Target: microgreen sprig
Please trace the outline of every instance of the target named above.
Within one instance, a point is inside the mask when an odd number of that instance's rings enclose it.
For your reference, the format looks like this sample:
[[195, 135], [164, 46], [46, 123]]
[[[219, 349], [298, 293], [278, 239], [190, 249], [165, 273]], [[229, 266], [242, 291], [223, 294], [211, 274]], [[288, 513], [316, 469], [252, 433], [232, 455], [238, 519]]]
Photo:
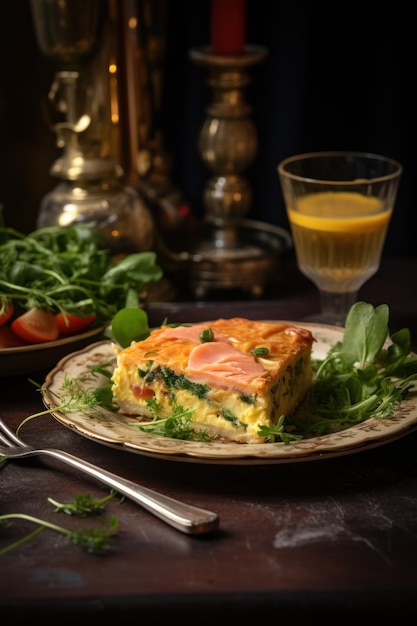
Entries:
[[[72, 543], [90, 553], [102, 553], [108, 550], [111, 538], [118, 528], [118, 520], [113, 515], [107, 522], [100, 516], [101, 526], [91, 529], [70, 530], [64, 527], [24, 513], [13, 513], [0, 515], [0, 528], [9, 528], [10, 520], [17, 519], [25, 520], [38, 525], [36, 529], [15, 542], [0, 550], [0, 556], [28, 542], [44, 530], [48, 529], [64, 535]], [[109, 495], [98, 500], [93, 499], [90, 494], [77, 494], [73, 501], [68, 503], [59, 503], [51, 498], [47, 499], [55, 508], [55, 512], [82, 517], [94, 514], [103, 514], [106, 503], [115, 496], [116, 492], [112, 490]]]
[[72, 502], [66, 503], [61, 503], [49, 497], [47, 501], [55, 507], [54, 512], [62, 512], [68, 515], [73, 516], [81, 517], [83, 518], [91, 515], [102, 514], [105, 508], [105, 504], [110, 500], [115, 497], [116, 493], [113, 489], [110, 494], [100, 499], [95, 499], [89, 494], [77, 494]]
[[[41, 529], [49, 529], [66, 536], [71, 543], [85, 550], [90, 553], [102, 553], [108, 550], [111, 537], [116, 531], [119, 523], [115, 517], [111, 517], [107, 524], [103, 519], [101, 526], [91, 529], [70, 530], [66, 528], [39, 518], [23, 513], [12, 513], [0, 516], [0, 523], [3, 527], [5, 521], [13, 519], [19, 519], [29, 521], [40, 526]], [[23, 542], [21, 540], [8, 546], [0, 551], [0, 556], [12, 550]], [[32, 533], [25, 538], [31, 538], [35, 535]]]
[[[50, 414], [56, 411], [60, 411], [64, 413], [69, 413], [73, 411], [93, 409], [100, 403], [97, 397], [97, 390], [94, 389], [90, 390], [84, 388], [81, 380], [76, 378], [72, 379], [65, 375], [61, 388], [65, 394], [61, 396], [61, 403], [57, 406], [34, 413], [22, 420], [16, 430], [16, 434], [19, 435], [21, 429], [25, 424], [31, 420], [41, 416]], [[39, 391], [42, 391], [42, 386], [35, 381], [30, 381], [37, 387]], [[100, 394], [101, 387], [98, 392]]]
[[258, 433], [259, 437], [265, 437], [268, 441], [272, 443], [277, 441], [281, 441], [287, 445], [291, 442], [298, 441], [304, 437], [301, 435], [293, 434], [285, 430], [286, 426], [285, 421], [285, 416], [280, 416], [277, 423], [270, 426], [266, 426], [264, 425], [259, 428]]
[[210, 438], [206, 430], [202, 429], [197, 432], [191, 425], [191, 419], [194, 409], [185, 409], [174, 402], [171, 415], [165, 418], [158, 418], [159, 405], [154, 398], [150, 398], [147, 403], [153, 416], [153, 420], [148, 422], [132, 422], [130, 425], [134, 426], [143, 431], [156, 435], [177, 439], [207, 442]]

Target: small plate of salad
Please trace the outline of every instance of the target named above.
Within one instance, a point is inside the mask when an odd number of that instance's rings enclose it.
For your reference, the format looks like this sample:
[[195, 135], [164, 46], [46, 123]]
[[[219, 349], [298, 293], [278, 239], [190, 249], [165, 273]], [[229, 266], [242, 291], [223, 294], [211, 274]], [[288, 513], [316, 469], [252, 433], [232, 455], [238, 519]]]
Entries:
[[108, 250], [100, 248], [94, 224], [75, 224], [64, 227], [54, 226], [38, 229], [27, 235], [2, 224], [0, 214], [0, 376], [13, 376], [49, 368], [65, 355], [86, 345], [99, 337], [121, 309], [140, 309], [147, 286], [160, 280], [164, 274], [156, 261], [156, 254], [152, 251], [133, 253], [114, 260]]

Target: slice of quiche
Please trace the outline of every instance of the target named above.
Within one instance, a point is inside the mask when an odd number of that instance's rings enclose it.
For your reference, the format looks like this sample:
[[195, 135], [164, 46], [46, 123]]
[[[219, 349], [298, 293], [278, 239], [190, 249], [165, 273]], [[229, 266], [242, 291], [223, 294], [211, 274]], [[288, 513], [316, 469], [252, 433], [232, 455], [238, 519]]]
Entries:
[[138, 416], [143, 420], [155, 415], [155, 407], [159, 418], [169, 417], [177, 406], [191, 414], [191, 424], [195, 430], [205, 430], [210, 436], [240, 443], [260, 443], [265, 440], [257, 434], [261, 425], [276, 424], [280, 416], [291, 414], [304, 397], [312, 383], [311, 351], [314, 338], [309, 330], [291, 324], [257, 321], [236, 317], [191, 325], [163, 326], [152, 331], [149, 337], [124, 349], [116, 349], [117, 364], [112, 377], [112, 388], [114, 400], [122, 413]]

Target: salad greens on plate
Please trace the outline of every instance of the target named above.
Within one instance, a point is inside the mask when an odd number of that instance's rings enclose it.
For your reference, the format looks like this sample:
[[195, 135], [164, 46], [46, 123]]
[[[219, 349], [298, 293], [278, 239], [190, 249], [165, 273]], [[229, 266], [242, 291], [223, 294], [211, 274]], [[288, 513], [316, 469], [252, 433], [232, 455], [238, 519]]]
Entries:
[[140, 307], [146, 287], [162, 278], [163, 273], [156, 261], [156, 255], [153, 251], [133, 253], [117, 260], [113, 259], [107, 250], [100, 248], [94, 223], [73, 224], [65, 227], [54, 226], [38, 229], [27, 235], [6, 227], [2, 223], [0, 214], [0, 328], [6, 328], [19, 339], [31, 343], [52, 341], [64, 335], [80, 332], [88, 327], [100, 326], [109, 323], [120, 309]]
[[305, 400], [294, 415], [288, 416], [269, 432], [261, 432], [272, 441], [293, 435], [298, 438], [317, 436], [345, 429], [371, 418], [388, 418], [393, 415], [401, 402], [412, 395], [417, 393], [417, 389], [414, 383], [417, 379], [417, 356], [411, 352], [411, 338], [409, 329], [405, 328], [390, 335], [388, 326], [389, 318], [389, 307], [383, 304], [374, 308], [370, 303], [358, 302], [351, 307], [346, 320], [343, 339], [330, 348], [324, 359], [317, 359], [313, 361], [314, 378], [312, 387]]

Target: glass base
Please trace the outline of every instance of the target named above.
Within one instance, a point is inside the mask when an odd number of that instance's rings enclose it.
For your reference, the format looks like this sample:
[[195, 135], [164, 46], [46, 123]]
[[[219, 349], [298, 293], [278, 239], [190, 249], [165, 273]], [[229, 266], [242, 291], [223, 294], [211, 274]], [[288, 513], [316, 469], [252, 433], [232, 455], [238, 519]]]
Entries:
[[330, 313], [322, 313], [318, 312], [317, 314], [313, 314], [302, 318], [301, 321], [304, 322], [317, 323], [323, 325], [335, 326], [340, 327], [344, 327], [344, 324], [346, 316], [341, 316], [343, 317], [333, 315]]
[[303, 321], [341, 327], [345, 327], [345, 321], [351, 307], [357, 300], [358, 292], [339, 293], [329, 292], [319, 289], [321, 306], [321, 311], [316, 314], [308, 315]]

